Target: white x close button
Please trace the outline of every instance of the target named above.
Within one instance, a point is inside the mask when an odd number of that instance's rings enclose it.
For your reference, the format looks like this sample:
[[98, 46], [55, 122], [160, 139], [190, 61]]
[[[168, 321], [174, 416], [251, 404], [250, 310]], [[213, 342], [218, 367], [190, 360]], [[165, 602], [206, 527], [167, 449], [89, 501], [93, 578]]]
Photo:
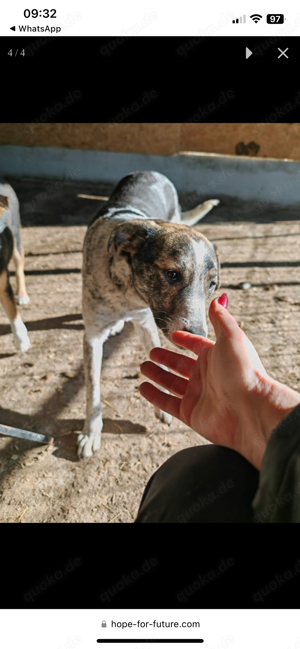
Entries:
[[278, 59], [282, 57], [283, 56], [288, 59], [290, 57], [285, 53], [287, 52], [289, 48], [288, 47], [284, 50], [282, 50], [282, 49], [278, 47], [279, 48], [277, 48], [280, 53], [278, 57]]

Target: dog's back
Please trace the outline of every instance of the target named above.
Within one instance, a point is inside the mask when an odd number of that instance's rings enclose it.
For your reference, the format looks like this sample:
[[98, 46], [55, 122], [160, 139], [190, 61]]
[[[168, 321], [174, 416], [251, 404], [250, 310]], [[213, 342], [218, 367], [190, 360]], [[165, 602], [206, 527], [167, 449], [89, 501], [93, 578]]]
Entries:
[[128, 175], [121, 180], [114, 189], [107, 204], [103, 205], [92, 222], [101, 217], [107, 216], [118, 213], [122, 219], [126, 219], [126, 213], [131, 214], [131, 218], [144, 217], [155, 219], [170, 220], [180, 210], [176, 191], [172, 183], [163, 175], [157, 172], [135, 172]]

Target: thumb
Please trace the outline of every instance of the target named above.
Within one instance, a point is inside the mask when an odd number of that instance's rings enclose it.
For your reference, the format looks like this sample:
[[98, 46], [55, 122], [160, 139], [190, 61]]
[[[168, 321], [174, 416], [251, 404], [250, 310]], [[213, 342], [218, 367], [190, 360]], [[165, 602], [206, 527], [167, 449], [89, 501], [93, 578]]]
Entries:
[[[228, 302], [226, 294], [224, 294], [219, 298], [213, 300], [210, 306], [209, 313], [209, 317], [212, 324], [213, 325], [217, 340], [224, 337], [235, 337], [243, 332], [238, 325], [234, 317], [228, 312], [227, 307]], [[227, 306], [223, 306], [224, 303]]]
[[[260, 359], [256, 350], [251, 342], [241, 328], [240, 328], [235, 319], [227, 310], [227, 306], [228, 302], [226, 294], [222, 294], [221, 298], [213, 300], [210, 306], [209, 312], [209, 316], [215, 331], [217, 341], [225, 338], [233, 340], [234, 338], [234, 343], [243, 343], [243, 346], [233, 347], [238, 350], [240, 359], [243, 360], [244, 366], [246, 360], [251, 362], [252, 366], [258, 370], [264, 376], [269, 377]], [[226, 303], [226, 306], [221, 305]], [[247, 355], [247, 360], [245, 354], [245, 352]]]

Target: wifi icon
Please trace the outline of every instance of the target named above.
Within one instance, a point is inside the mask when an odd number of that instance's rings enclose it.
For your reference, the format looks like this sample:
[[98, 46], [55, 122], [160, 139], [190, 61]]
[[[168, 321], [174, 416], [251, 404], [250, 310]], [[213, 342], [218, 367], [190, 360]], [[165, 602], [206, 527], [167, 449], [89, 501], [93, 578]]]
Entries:
[[262, 17], [262, 15], [258, 14], [254, 14], [249, 17], [256, 23], [258, 23]]

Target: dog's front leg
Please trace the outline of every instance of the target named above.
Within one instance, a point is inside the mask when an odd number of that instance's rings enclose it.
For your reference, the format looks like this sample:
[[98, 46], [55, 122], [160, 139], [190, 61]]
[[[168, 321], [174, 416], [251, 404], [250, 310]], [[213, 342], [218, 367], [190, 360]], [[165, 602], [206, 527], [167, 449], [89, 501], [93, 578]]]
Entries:
[[[133, 322], [134, 326], [143, 342], [146, 353], [148, 355], [153, 347], [159, 347], [161, 346], [158, 332], [152, 313], [148, 308], [134, 315]], [[155, 406], [155, 416], [164, 423], [171, 424], [172, 420], [172, 416]]]
[[84, 367], [86, 390], [86, 418], [84, 428], [82, 433], [78, 438], [78, 457], [85, 458], [92, 456], [95, 451], [99, 449], [101, 440], [101, 433], [103, 425], [102, 417], [100, 393], [100, 379], [103, 351], [103, 345], [107, 337], [106, 335], [95, 336], [90, 338], [85, 332], [84, 339]]
[[14, 342], [17, 349], [24, 353], [30, 348], [30, 342], [26, 328], [19, 314], [15, 303], [13, 291], [9, 281], [8, 273], [5, 269], [0, 275], [0, 301], [9, 319], [14, 338]]
[[20, 305], [24, 305], [28, 304], [30, 300], [27, 293], [25, 280], [24, 267], [24, 251], [22, 247], [21, 254], [18, 250], [16, 246], [16, 242], [14, 240], [14, 246], [12, 258], [15, 265], [16, 270], [17, 290], [17, 303]]

